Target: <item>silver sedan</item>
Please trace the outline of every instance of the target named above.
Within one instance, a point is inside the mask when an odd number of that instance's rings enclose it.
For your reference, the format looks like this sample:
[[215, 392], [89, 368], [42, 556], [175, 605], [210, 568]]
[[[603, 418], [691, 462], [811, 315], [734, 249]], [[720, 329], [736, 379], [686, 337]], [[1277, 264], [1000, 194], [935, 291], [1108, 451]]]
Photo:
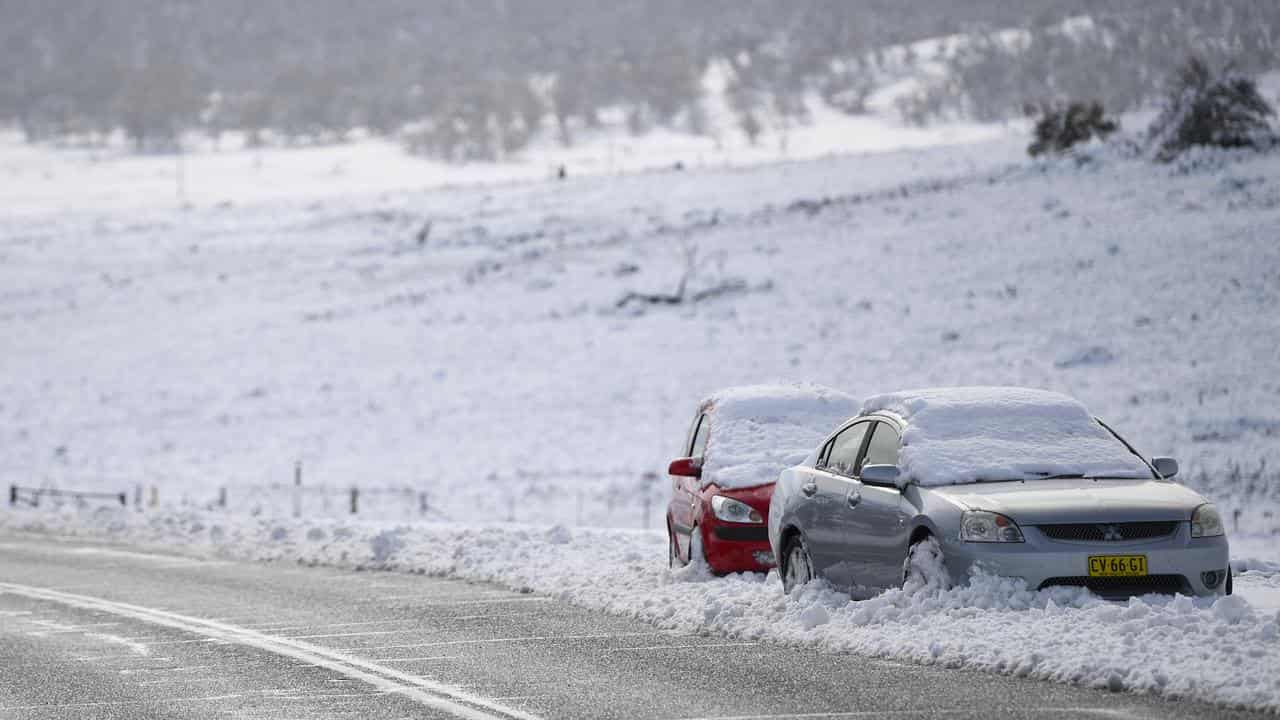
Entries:
[[[1054, 586], [1083, 586], [1108, 599], [1158, 592], [1205, 596], [1231, 593], [1228, 547], [1220, 514], [1203, 496], [1170, 480], [1178, 471], [1172, 458], [1143, 459], [1120, 437], [1067, 396], [1019, 389], [968, 389], [964, 392], [933, 390], [885, 396], [887, 402], [869, 403], [860, 415], [836, 428], [804, 462], [781, 473], [769, 511], [769, 536], [787, 591], [817, 577], [860, 597], [927, 575], [932, 564], [938, 577], [919, 580], [959, 585], [979, 570], [1023, 579], [1031, 590]], [[1074, 449], [1091, 448], [1094, 455], [1111, 458], [1106, 464], [1082, 456], [1077, 467], [1063, 461]], [[1029, 398], [1052, 407], [1043, 418], [1008, 400]], [[1039, 466], [1033, 461], [1039, 451], [1054, 460]], [[1059, 422], [1063, 406], [1074, 413], [1068, 422]], [[970, 408], [975, 419], [966, 431], [963, 420]], [[1020, 427], [1032, 436], [1019, 448]], [[958, 397], [940, 412], [926, 410]], [[913, 411], [920, 415], [921, 428], [913, 428]], [[977, 468], [967, 475], [965, 461]]]

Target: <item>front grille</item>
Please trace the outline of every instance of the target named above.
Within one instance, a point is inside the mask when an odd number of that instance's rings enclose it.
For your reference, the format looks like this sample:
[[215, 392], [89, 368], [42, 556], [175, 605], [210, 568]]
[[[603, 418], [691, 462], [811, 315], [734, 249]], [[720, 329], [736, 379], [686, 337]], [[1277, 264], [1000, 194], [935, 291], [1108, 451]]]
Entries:
[[760, 526], [756, 527], [746, 526], [716, 526], [713, 530], [715, 536], [719, 539], [733, 541], [768, 541], [768, 533], [767, 528]]
[[1039, 530], [1046, 536], [1055, 540], [1099, 542], [1114, 541], [1132, 541], [1153, 539], [1173, 535], [1180, 523], [1176, 521], [1159, 521], [1154, 522], [1088, 523], [1038, 525]]
[[1084, 587], [1105, 598], [1127, 597], [1152, 593], [1161, 594], [1191, 594], [1190, 587], [1185, 577], [1180, 575], [1150, 575], [1141, 577], [1059, 577], [1049, 578], [1039, 585], [1039, 589], [1054, 586]]

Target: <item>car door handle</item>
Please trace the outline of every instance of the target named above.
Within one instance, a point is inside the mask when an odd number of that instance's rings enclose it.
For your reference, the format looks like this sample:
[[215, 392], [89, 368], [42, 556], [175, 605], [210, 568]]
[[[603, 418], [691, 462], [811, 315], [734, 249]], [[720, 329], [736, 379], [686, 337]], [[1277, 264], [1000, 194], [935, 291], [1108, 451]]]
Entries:
[[846, 499], [847, 503], [850, 508], [856, 508], [860, 503], [862, 498], [860, 492], [855, 489], [849, 492]]
[[817, 486], [815, 482], [810, 481], [802, 485], [801, 492], [807, 497], [813, 497], [817, 491]]

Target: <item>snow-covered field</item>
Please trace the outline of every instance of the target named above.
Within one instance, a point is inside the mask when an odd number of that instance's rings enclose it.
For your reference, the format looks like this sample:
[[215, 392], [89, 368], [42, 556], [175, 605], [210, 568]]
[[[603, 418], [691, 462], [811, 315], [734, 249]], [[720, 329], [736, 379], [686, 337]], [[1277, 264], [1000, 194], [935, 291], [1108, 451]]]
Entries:
[[[243, 507], [241, 488], [290, 483], [300, 460], [306, 487], [410, 487], [430, 492], [432, 507], [450, 517], [641, 526], [638, 494], [665, 495], [660, 472], [673, 454], [701, 397], [722, 386], [776, 380], [810, 380], [861, 395], [945, 383], [1030, 385], [1073, 394], [1148, 453], [1172, 455], [1219, 486], [1228, 465], [1280, 467], [1280, 352], [1279, 157], [1213, 156], [1182, 170], [1097, 152], [1092, 160], [1028, 163], [1016, 139], [991, 143], [833, 158], [750, 169], [683, 172], [259, 202], [227, 208], [6, 211], [0, 218], [0, 429], [6, 449], [0, 481], [122, 491], [155, 485], [163, 502], [209, 503], [228, 485], [231, 503]], [[1228, 512], [1241, 507], [1241, 530], [1270, 531], [1277, 526], [1275, 483], [1241, 499], [1230, 486], [1218, 493]], [[617, 305], [629, 292], [672, 293], [687, 272], [690, 294], [719, 289], [718, 296], [677, 306]], [[662, 515], [654, 503], [647, 521], [656, 528]]]
[[[0, 482], [158, 495], [159, 507], [142, 513], [0, 511], [0, 526], [109, 537], [234, 555], [448, 573], [559, 594], [577, 603], [674, 627], [1279, 709], [1277, 615], [1280, 437], [1280, 156], [1207, 153], [1175, 166], [1157, 166], [1100, 148], [1065, 161], [1026, 162], [1021, 139], [1007, 137], [972, 144], [836, 157], [751, 168], [697, 168], [465, 186], [368, 175], [379, 182], [312, 186], [232, 167], [215, 193], [179, 210], [167, 182], [174, 158], [143, 158], [113, 186], [94, 173], [58, 175], [57, 192], [35, 188], [25, 162], [0, 164], [6, 206], [0, 216]], [[1228, 600], [1144, 599], [1117, 606], [1066, 589], [1034, 594], [988, 578], [943, 594], [893, 592], [861, 603], [815, 589], [788, 601], [774, 577], [719, 579], [666, 571], [662, 533], [565, 526], [660, 527], [667, 484], [662, 476], [701, 397], [722, 386], [779, 380], [815, 381], [859, 395], [938, 384], [1026, 384], [1073, 394], [1149, 455], [1174, 455], [1228, 516], [1241, 596]], [[428, 493], [433, 523], [393, 505], [346, 522], [343, 495], [350, 486], [403, 489], [406, 504]], [[686, 302], [672, 306], [622, 300], [630, 293], [672, 293], [687, 274]], [[290, 520], [289, 491], [299, 461], [308, 495], [301, 520]], [[1248, 475], [1265, 462], [1257, 481], [1234, 480], [1227, 467], [1240, 464]], [[230, 510], [201, 511], [225, 486]], [[39, 161], [72, 169], [66, 157]]]

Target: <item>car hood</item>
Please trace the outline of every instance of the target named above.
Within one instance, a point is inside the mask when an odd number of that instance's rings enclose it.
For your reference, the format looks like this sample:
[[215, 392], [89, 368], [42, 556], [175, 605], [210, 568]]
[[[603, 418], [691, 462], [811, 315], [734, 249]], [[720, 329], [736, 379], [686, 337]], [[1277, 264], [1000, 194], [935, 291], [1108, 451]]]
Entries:
[[979, 509], [1001, 513], [1021, 524], [1031, 525], [1053, 523], [1189, 520], [1193, 509], [1207, 500], [1182, 485], [1160, 480], [1109, 480], [1065, 479], [959, 485], [924, 489], [967, 509]]

